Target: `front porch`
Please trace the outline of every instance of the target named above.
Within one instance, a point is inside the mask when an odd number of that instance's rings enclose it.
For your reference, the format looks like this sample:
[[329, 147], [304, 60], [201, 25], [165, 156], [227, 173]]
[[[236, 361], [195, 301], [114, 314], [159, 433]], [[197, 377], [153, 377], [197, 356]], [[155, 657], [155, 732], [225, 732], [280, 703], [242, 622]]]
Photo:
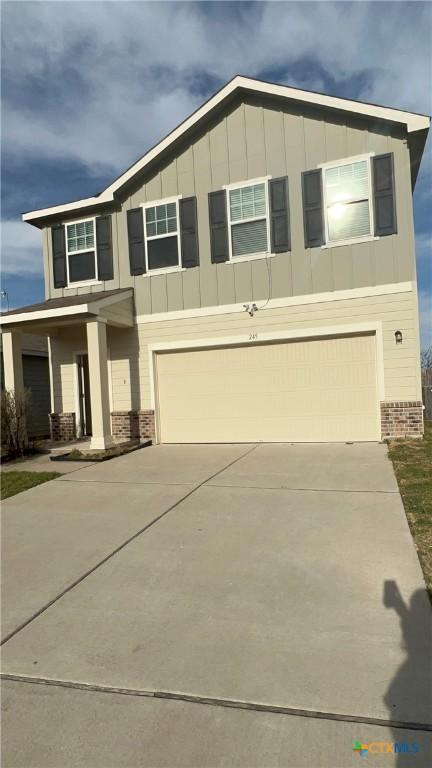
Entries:
[[[3, 341], [4, 373], [4, 387], [18, 395], [24, 390], [22, 363], [22, 332], [48, 336], [51, 392], [51, 412], [49, 416], [52, 441], [69, 441], [89, 436], [91, 450], [106, 449], [137, 432], [134, 422], [138, 417], [132, 414], [112, 413], [107, 331], [112, 328], [118, 333], [132, 329], [134, 324], [133, 305], [133, 289], [129, 288], [53, 299], [3, 314], [0, 320]], [[72, 339], [68, 360], [53, 351], [61, 347], [61, 339]], [[131, 421], [129, 435], [127, 431], [127, 419]]]

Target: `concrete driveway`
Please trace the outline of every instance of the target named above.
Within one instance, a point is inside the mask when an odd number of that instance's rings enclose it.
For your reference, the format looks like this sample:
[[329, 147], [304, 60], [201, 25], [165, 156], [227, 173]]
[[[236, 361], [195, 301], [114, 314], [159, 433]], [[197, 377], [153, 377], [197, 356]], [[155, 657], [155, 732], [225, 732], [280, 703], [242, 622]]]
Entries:
[[[56, 766], [146, 766], [331, 767], [356, 765], [359, 757], [352, 749], [355, 740], [371, 744], [368, 764], [427, 766], [431, 760], [431, 616], [421, 572], [386, 449], [384, 445], [237, 445], [159, 446], [77, 471], [6, 501], [3, 505], [4, 588], [3, 597], [3, 766]], [[417, 744], [418, 754], [373, 755], [375, 742]]]

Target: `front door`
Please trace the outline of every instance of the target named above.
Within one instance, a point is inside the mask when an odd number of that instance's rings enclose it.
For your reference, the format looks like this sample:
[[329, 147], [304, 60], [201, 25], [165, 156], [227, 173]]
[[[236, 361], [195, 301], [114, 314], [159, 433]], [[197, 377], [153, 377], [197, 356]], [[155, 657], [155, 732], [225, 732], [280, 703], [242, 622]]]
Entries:
[[77, 357], [78, 371], [79, 401], [80, 433], [81, 431], [81, 436], [92, 436], [91, 409], [89, 376], [88, 355], [86, 354], [82, 354]]

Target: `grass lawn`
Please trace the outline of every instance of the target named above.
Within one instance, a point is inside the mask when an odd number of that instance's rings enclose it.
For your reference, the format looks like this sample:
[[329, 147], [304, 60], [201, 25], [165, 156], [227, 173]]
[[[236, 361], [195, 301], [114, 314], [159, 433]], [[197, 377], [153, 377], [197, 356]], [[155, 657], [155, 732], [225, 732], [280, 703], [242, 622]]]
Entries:
[[390, 441], [389, 454], [393, 464], [411, 532], [418, 552], [429, 594], [432, 602], [432, 421], [425, 422], [425, 433], [424, 440], [400, 440]]
[[19, 471], [10, 471], [1, 473], [1, 499], [5, 499], [28, 489], [60, 476], [58, 472], [41, 472]]

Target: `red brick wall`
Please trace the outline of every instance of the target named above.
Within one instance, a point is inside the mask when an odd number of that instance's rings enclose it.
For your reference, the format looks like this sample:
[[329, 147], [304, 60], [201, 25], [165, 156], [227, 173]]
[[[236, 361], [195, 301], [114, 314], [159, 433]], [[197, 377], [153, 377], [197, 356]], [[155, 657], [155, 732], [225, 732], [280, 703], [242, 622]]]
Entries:
[[115, 411], [111, 413], [112, 425], [112, 436], [117, 439], [150, 438], [155, 441], [155, 419], [153, 410], [140, 410], [138, 411]]
[[382, 439], [409, 437], [415, 437], [420, 438], [423, 434], [423, 405], [421, 401], [395, 401], [391, 402], [381, 402], [381, 421]]
[[76, 426], [75, 413], [71, 412], [72, 413], [53, 413], [49, 414], [50, 431], [51, 439], [57, 441], [68, 441], [76, 439]]

